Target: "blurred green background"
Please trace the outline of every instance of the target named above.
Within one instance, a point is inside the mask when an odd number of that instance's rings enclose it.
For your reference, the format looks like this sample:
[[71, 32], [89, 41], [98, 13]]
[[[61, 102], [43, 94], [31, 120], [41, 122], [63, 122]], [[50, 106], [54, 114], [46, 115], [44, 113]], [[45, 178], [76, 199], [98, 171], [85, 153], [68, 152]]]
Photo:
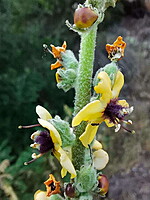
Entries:
[[[42, 45], [45, 43], [49, 45], [61, 46], [65, 39], [69, 49], [73, 50], [78, 59], [78, 55], [80, 38], [77, 34], [69, 30], [65, 25], [66, 18], [73, 24], [73, 13], [78, 4], [83, 1], [64, 0], [2, 0], [0, 2], [0, 123], [0, 199], [4, 200], [8, 199], [13, 200], [32, 200], [34, 192], [38, 189], [44, 189], [42, 182], [46, 180], [49, 173], [55, 173], [59, 177], [59, 170], [56, 169], [57, 162], [53, 157], [45, 156], [29, 166], [24, 166], [23, 163], [31, 159], [31, 155], [34, 151], [28, 146], [32, 143], [30, 136], [36, 129], [17, 130], [19, 125], [27, 125], [37, 123], [37, 116], [35, 112], [35, 107], [39, 104], [47, 108], [53, 116], [58, 113], [63, 119], [67, 115], [68, 121], [73, 107], [74, 94], [73, 90], [65, 93], [56, 87], [55, 76], [55, 70], [51, 71], [49, 67], [51, 63], [55, 62], [52, 56], [43, 51]], [[112, 130], [102, 126], [100, 130], [99, 138], [104, 144], [104, 148], [110, 153], [110, 162], [104, 172], [109, 176], [111, 185], [107, 199], [112, 200], [149, 200], [149, 190], [144, 188], [150, 188], [150, 172], [149, 168], [150, 150], [150, 136], [149, 132], [150, 116], [150, 72], [149, 68], [150, 32], [150, 2], [147, 0], [123, 0], [118, 2], [116, 8], [109, 8], [106, 13], [105, 19], [103, 23], [99, 25], [95, 58], [95, 63], [94, 72], [109, 62], [105, 49], [105, 44], [114, 42], [118, 35], [123, 36], [127, 46], [124, 58], [119, 62], [119, 66], [125, 75], [125, 79], [126, 83], [122, 91], [121, 96], [129, 101], [129, 103], [135, 107], [135, 111], [131, 117], [134, 122], [133, 127], [136, 131], [136, 135], [131, 135], [127, 133], [120, 132], [116, 134]], [[131, 183], [130, 176], [134, 182], [130, 186], [126, 183]]]

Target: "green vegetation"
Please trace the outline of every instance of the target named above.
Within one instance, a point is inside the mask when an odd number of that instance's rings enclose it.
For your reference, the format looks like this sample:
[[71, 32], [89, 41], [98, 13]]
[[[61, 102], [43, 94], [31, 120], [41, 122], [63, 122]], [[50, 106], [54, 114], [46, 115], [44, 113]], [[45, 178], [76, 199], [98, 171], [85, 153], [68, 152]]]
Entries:
[[[37, 123], [36, 118], [35, 107], [39, 104], [45, 107], [50, 111], [52, 115], [59, 114], [63, 119], [65, 111], [68, 115], [68, 121], [71, 114], [71, 108], [73, 105], [73, 89], [65, 94], [62, 90], [58, 90], [55, 83], [55, 71], [50, 71], [49, 65], [55, 61], [51, 55], [44, 52], [42, 47], [43, 43], [57, 45], [62, 44], [65, 39], [70, 49], [74, 49], [74, 53], [78, 51], [78, 38], [75, 33], [71, 33], [64, 24], [67, 18], [71, 23], [73, 19], [72, 14], [77, 3], [82, 2], [73, 0], [25, 0], [1, 0], [0, 3], [0, 58], [1, 62], [0, 67], [0, 140], [0, 199], [7, 200], [7, 199], [14, 200], [20, 199], [22, 200], [33, 199], [33, 194], [38, 188], [43, 189], [43, 182], [49, 173], [49, 169], [58, 176], [54, 163], [53, 158], [45, 157], [41, 158], [34, 163], [28, 166], [24, 166], [23, 163], [31, 159], [32, 149], [28, 147], [31, 143], [30, 136], [34, 129], [30, 130], [18, 130], [19, 125], [25, 125]], [[134, 97], [131, 101], [140, 97], [145, 107], [145, 102], [149, 102], [149, 95], [143, 97], [142, 92], [148, 94], [147, 89], [150, 79], [146, 78], [144, 83], [142, 74], [144, 74], [148, 64], [140, 64], [133, 67], [134, 73], [137, 69], [138, 76], [131, 80], [132, 74], [126, 76], [128, 84], [130, 82], [135, 87], [127, 86], [127, 87]], [[123, 4], [119, 2], [115, 10], [111, 9], [107, 10], [106, 18], [100, 29], [102, 38], [98, 37], [99, 44], [104, 47], [106, 39], [106, 31], [112, 24], [120, 21], [124, 12]], [[137, 51], [133, 52], [134, 46], [138, 49], [140, 37], [134, 41], [130, 41], [136, 34], [136, 30], [135, 33], [126, 39], [130, 48], [127, 57], [129, 58], [127, 65], [131, 68], [136, 56]], [[118, 155], [116, 163], [122, 155], [119, 150], [115, 149], [115, 144], [123, 145], [118, 143], [117, 136], [111, 144], [112, 135], [108, 133], [106, 140], [106, 146], [112, 153], [112, 157]], [[125, 36], [125, 27], [119, 29], [114, 26], [107, 36], [113, 40], [118, 34], [123, 33]], [[141, 122], [134, 130], [142, 128], [148, 133], [148, 122], [145, 126], [143, 125], [144, 117], [148, 119], [148, 115], [143, 115], [142, 119], [137, 119]], [[104, 55], [96, 55], [97, 68], [106, 64]], [[145, 55], [149, 48], [144, 46], [139, 49], [138, 55], [143, 52], [143, 63], [146, 59]], [[144, 138], [141, 142], [144, 150], [149, 151], [148, 143], [144, 142], [148, 139]], [[112, 169], [110, 165], [110, 175], [119, 168]], [[138, 81], [144, 85], [141, 90], [138, 84]], [[144, 110], [136, 111], [137, 117]], [[141, 137], [141, 133], [134, 137], [136, 143], [136, 137]], [[114, 145], [115, 152], [110, 148]], [[130, 137], [126, 138], [127, 144]], [[122, 141], [124, 141], [124, 136], [122, 136]], [[132, 147], [132, 142], [128, 144]], [[131, 154], [131, 158], [136, 157]], [[129, 162], [125, 162], [126, 167]], [[147, 42], [142, 45], [147, 45]], [[133, 120], [136, 121], [136, 116]], [[130, 58], [128, 56], [131, 52]], [[123, 65], [122, 69], [125, 70]]]
[[[10, 179], [5, 178], [5, 182], [13, 187], [19, 199], [32, 199], [33, 194], [37, 187], [34, 188], [35, 183], [31, 183], [30, 180], [35, 180], [37, 185], [43, 182], [42, 177], [38, 177], [39, 171], [46, 171], [46, 166], [37, 165], [41, 163], [43, 159], [41, 159], [29, 167], [24, 166], [23, 163], [31, 158], [32, 149], [26, 148], [31, 144], [30, 135], [34, 130], [18, 130], [18, 127], [21, 123], [26, 125], [36, 123], [35, 119], [37, 118], [35, 111], [36, 104], [40, 104], [48, 108], [52, 114], [59, 114], [63, 117], [64, 116], [63, 105], [67, 104], [70, 108], [73, 104], [73, 91], [69, 92], [66, 96], [64, 92], [56, 88], [54, 71], [50, 71], [49, 65], [53, 62], [51, 55], [44, 52], [42, 47], [43, 43], [49, 44], [52, 42], [56, 44], [62, 43], [63, 40], [68, 39], [71, 41], [68, 36], [68, 30], [64, 25], [65, 19], [72, 15], [72, 11], [68, 8], [74, 3], [66, 0], [62, 1], [54, 0], [47, 1], [47, 0], [28, 1], [17, 0], [13, 1], [5, 0], [0, 1], [0, 22], [1, 26], [0, 37], [0, 58], [1, 62], [0, 69], [1, 70], [0, 77], [0, 105], [0, 119], [1, 123], [0, 130], [1, 134], [0, 135], [0, 150], [1, 148], [0, 162], [6, 159], [9, 160], [10, 166], [7, 166], [6, 171], [13, 177]], [[0, 185], [0, 197], [5, 200], [7, 195], [2, 187]], [[47, 169], [51, 165], [47, 163]]]

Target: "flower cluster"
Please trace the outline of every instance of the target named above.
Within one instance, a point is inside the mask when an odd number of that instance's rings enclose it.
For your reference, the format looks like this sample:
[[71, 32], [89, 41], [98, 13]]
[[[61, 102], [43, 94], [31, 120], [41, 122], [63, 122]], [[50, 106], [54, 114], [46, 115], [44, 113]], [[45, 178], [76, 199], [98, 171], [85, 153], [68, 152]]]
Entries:
[[[39, 116], [38, 120], [39, 124], [32, 125], [28, 126], [22, 126], [19, 128], [24, 128], [37, 127], [39, 126], [43, 128], [43, 130], [38, 130], [31, 135], [31, 139], [32, 139], [34, 143], [30, 145], [33, 148], [38, 149], [39, 153], [38, 155], [34, 153], [32, 155], [33, 160], [24, 163], [26, 165], [31, 163], [42, 156], [46, 153], [50, 151], [52, 152], [54, 156], [58, 159], [62, 167], [61, 173], [62, 177], [66, 176], [67, 172], [71, 173], [71, 178], [75, 178], [77, 175], [77, 173], [72, 163], [71, 158], [72, 157], [71, 152], [71, 144], [73, 143], [74, 137], [69, 131], [69, 140], [67, 137], [68, 128], [66, 125], [66, 123], [57, 116], [53, 119], [51, 115], [44, 107], [38, 105], [36, 108], [36, 112]], [[102, 144], [100, 143], [96, 140], [92, 143], [92, 153], [93, 165], [92, 170], [96, 169], [100, 170], [104, 168], [108, 162], [109, 158], [107, 152], [105, 152], [102, 148]], [[50, 175], [49, 179], [43, 183], [46, 185], [47, 191], [47, 192], [42, 191], [38, 190], [35, 194], [34, 200], [38, 200], [43, 198], [47, 199], [47, 197], [53, 195], [51, 194], [55, 194], [60, 193], [60, 182], [55, 180], [54, 176]], [[83, 177], [87, 174], [89, 169], [84, 169], [85, 174]], [[77, 187], [79, 179], [76, 179], [76, 188]], [[65, 132], [62, 134], [64, 128]], [[94, 187], [95, 189], [95, 185], [91, 189]], [[70, 127], [69, 130], [71, 130]], [[66, 133], [66, 135], [63, 134]], [[70, 148], [69, 146], [70, 143]]]
[[[36, 112], [39, 116], [38, 120], [39, 124], [28, 126], [23, 126], [19, 128], [28, 128], [38, 126], [40, 126], [44, 128], [44, 130], [39, 130], [35, 132], [31, 135], [31, 139], [35, 142], [29, 146], [38, 149], [39, 153], [37, 156], [34, 152], [32, 155], [33, 160], [24, 163], [26, 165], [31, 163], [49, 151], [52, 151], [54, 156], [59, 160], [61, 165], [62, 165], [62, 169], [61, 174], [63, 178], [66, 175], [67, 171], [70, 173], [72, 178], [76, 177], [76, 173], [74, 168], [70, 159], [71, 157], [71, 149], [69, 148], [65, 148], [65, 147], [70, 145], [71, 147], [71, 142], [75, 138], [70, 134], [69, 137], [72, 140], [68, 142], [65, 135], [60, 134], [61, 130], [59, 129], [65, 129], [65, 133], [67, 134], [66, 130], [66, 126], [62, 122], [58, 121], [58, 116], [54, 119], [52, 119], [52, 117], [48, 111], [43, 107], [38, 105], [36, 108]], [[98, 169], [102, 169], [105, 167], [109, 160], [108, 155], [102, 148], [102, 144], [95, 140], [92, 145], [92, 148], [94, 152], [93, 155], [93, 162], [94, 166]], [[55, 127], [53, 124], [55, 121]], [[63, 146], [64, 148], [61, 147]]]
[[[32, 153], [32, 160], [24, 163], [27, 164], [31, 163], [48, 152], [51, 152], [58, 160], [62, 167], [61, 174], [62, 178], [66, 176], [67, 172], [72, 176], [69, 177], [75, 181], [67, 183], [65, 187], [65, 195], [71, 198], [77, 197], [84, 198], [86, 193], [87, 196], [94, 192], [98, 191], [101, 196], [105, 196], [109, 187], [109, 183], [107, 177], [102, 174], [96, 173], [96, 170], [102, 170], [107, 165], [109, 158], [107, 152], [102, 149], [102, 144], [96, 140], [95, 136], [101, 123], [104, 121], [109, 128], [115, 126], [115, 133], [121, 128], [133, 133], [134, 131], [128, 130], [124, 124], [132, 124], [132, 120], [125, 120], [125, 117], [133, 111], [133, 107], [130, 107], [126, 100], [120, 100], [119, 97], [120, 91], [124, 84], [124, 76], [117, 66], [115, 62], [108, 64], [97, 72], [94, 81], [94, 92], [96, 95], [95, 99], [91, 98], [91, 102], [84, 106], [74, 117], [72, 121], [72, 126], [73, 128], [81, 124], [82, 120], [88, 122], [83, 133], [78, 137], [84, 147], [87, 155], [86, 155], [84, 163], [80, 170], [76, 170], [72, 162], [72, 148], [76, 139], [75, 135], [73, 134], [73, 130], [69, 125], [69, 123], [64, 121], [58, 116], [52, 117], [50, 113], [43, 107], [38, 105], [36, 108], [36, 112], [39, 116], [38, 120], [38, 124], [27, 126], [21, 126], [20, 128], [40, 127], [44, 130], [38, 130], [31, 135], [33, 142], [30, 146], [39, 150], [39, 154]], [[65, 41], [61, 47], [56, 47], [51, 44], [53, 57], [57, 59], [56, 63], [51, 65], [51, 70], [63, 66], [63, 68], [58, 69], [56, 73], [56, 79], [58, 83], [69, 79], [66, 75], [72, 69], [76, 69], [75, 63], [77, 63], [72, 55], [66, 49], [66, 43]], [[48, 199], [49, 196], [60, 193], [60, 181], [56, 181], [53, 175], [51, 173], [48, 180], [44, 182], [46, 186], [47, 191], [37, 191], [34, 196], [34, 200], [44, 199]], [[106, 49], [112, 61], [119, 60], [124, 54], [124, 49], [126, 44], [120, 35], [112, 45], [106, 45]], [[74, 60], [71, 62], [66, 59], [69, 54]], [[88, 179], [88, 184], [84, 181]]]

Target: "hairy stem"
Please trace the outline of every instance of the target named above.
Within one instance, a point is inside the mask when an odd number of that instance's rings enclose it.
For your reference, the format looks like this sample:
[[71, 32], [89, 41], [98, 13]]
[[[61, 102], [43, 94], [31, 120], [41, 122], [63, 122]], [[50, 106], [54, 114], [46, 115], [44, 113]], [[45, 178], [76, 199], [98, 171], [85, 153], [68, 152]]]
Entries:
[[[75, 115], [88, 103], [89, 103], [91, 95], [91, 85], [93, 69], [94, 56], [95, 48], [96, 37], [97, 29], [97, 25], [95, 25], [88, 31], [84, 33], [82, 33], [81, 38], [80, 50], [79, 57], [79, 68], [77, 80], [76, 85], [75, 103], [74, 114]], [[76, 141], [73, 147], [73, 163], [75, 167], [78, 171], [83, 164], [84, 160], [84, 147], [80, 141], [79, 139], [80, 135], [84, 132], [86, 125], [87, 124], [82, 122], [80, 125], [74, 128], [74, 132], [76, 135]]]

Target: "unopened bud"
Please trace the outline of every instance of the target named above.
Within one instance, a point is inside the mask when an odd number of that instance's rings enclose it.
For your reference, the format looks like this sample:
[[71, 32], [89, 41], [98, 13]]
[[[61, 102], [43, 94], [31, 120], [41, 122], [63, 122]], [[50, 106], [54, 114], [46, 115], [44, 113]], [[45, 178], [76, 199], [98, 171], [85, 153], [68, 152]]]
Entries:
[[73, 183], [69, 183], [66, 185], [65, 192], [66, 196], [70, 198], [74, 198], [75, 196], [75, 185], [74, 187]]
[[98, 188], [100, 188], [100, 195], [105, 196], [106, 192], [107, 193], [109, 189], [109, 183], [108, 178], [104, 175], [99, 175], [98, 178]]
[[74, 24], [75, 24], [77, 28], [87, 28], [93, 25], [93, 23], [97, 20], [98, 16], [91, 8], [85, 7], [80, 7], [82, 8], [78, 8], [75, 10], [74, 17]]

